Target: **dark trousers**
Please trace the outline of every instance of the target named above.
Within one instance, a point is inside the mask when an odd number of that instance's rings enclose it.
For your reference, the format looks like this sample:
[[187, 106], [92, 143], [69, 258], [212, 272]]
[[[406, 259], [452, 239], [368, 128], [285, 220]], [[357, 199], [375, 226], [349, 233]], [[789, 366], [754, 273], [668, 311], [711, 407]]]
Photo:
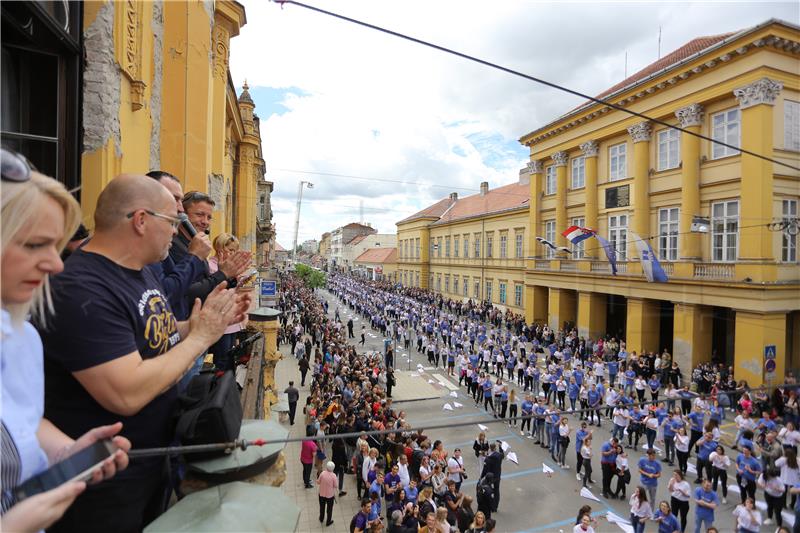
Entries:
[[297, 402], [289, 402], [288, 407], [289, 405], [289, 415], [290, 425], [294, 425], [295, 415], [296, 414]]
[[592, 471], [591, 460], [589, 459], [582, 458], [582, 464], [584, 472], [583, 479], [583, 487], [587, 487], [587, 482], [592, 481]]
[[727, 471], [723, 469], [712, 467], [712, 487], [714, 492], [717, 492], [718, 483], [722, 482], [721, 483], [722, 489], [722, 493], [723, 497], [727, 497]]
[[324, 515], [327, 513], [327, 518], [326, 523], [328, 524], [332, 522], [332, 514], [334, 503], [334, 497], [326, 498], [319, 496], [319, 522], [323, 522]]
[[681, 527], [681, 531], [685, 531], [686, 527], [688, 511], [689, 511], [689, 502], [676, 499], [677, 498], [671, 497], [671, 508], [674, 515], [680, 519]]
[[162, 463], [158, 462], [158, 466], [135, 477], [126, 476], [113, 478], [100, 484], [88, 486], [58, 522], [49, 527], [47, 532], [70, 533], [75, 531], [88, 532], [106, 532], [110, 531], [127, 533], [139, 532], [163, 512], [166, 490], [160, 467]]
[[493, 491], [492, 512], [497, 512], [499, 504], [500, 496], [500, 489], [499, 491], [500, 483], [499, 475], [498, 478], [493, 481]]
[[222, 335], [218, 341], [208, 349], [213, 355], [213, 362], [216, 369], [224, 371], [234, 369], [234, 362], [232, 357], [228, 357], [228, 353], [233, 345], [236, 334], [232, 333]]
[[602, 476], [602, 493], [605, 498], [611, 491], [611, 482], [614, 475], [615, 465], [611, 463], [601, 462]]
[[307, 487], [311, 485], [311, 471], [314, 463], [302, 463], [302, 474], [304, 485]]
[[301, 386], [304, 386], [305, 384], [306, 377], [308, 370], [301, 370]]

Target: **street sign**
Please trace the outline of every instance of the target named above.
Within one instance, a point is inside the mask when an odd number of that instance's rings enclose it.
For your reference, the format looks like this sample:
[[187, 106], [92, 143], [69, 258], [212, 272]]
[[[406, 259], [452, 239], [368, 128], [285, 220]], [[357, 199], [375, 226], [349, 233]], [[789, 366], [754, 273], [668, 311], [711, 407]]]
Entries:
[[776, 358], [776, 354], [777, 350], [775, 345], [766, 345], [764, 349], [764, 355], [765, 359], [770, 360], [770, 359], [774, 360]]
[[265, 297], [272, 296], [276, 296], [276, 281], [272, 280], [273, 281], [267, 280], [262, 280], [260, 287], [260, 296]]
[[775, 359], [767, 359], [765, 363], [765, 372], [769, 374], [775, 372], [776, 368], [776, 363]]

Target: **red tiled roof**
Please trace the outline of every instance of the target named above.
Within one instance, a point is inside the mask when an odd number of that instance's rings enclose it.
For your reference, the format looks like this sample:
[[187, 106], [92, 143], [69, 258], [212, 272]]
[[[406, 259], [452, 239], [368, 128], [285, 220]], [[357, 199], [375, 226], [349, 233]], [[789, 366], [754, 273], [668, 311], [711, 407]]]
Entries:
[[665, 56], [654, 62], [615, 85], [609, 88], [596, 96], [601, 99], [623, 88], [647, 77], [674, 64], [684, 60], [692, 55], [702, 51], [739, 32], [730, 32], [724, 34], [709, 36], [699, 37], [692, 40]]
[[515, 183], [489, 190], [485, 195], [477, 194], [457, 200], [454, 206], [445, 213], [433, 224], [442, 224], [465, 218], [527, 206], [530, 199], [530, 188], [528, 184]]
[[349, 245], [353, 245], [357, 244], [362, 241], [366, 238], [366, 235], [357, 235], [347, 243], [345, 244]]
[[286, 249], [282, 247], [279, 243], [276, 242], [275, 245], [275, 251], [279, 252], [284, 251], [286, 251]]
[[439, 218], [447, 209], [450, 205], [452, 201], [449, 197], [447, 197], [416, 213], [396, 223], [400, 224], [421, 218]]
[[374, 248], [364, 251], [359, 257], [355, 259], [355, 263], [378, 263], [387, 264], [396, 263], [397, 255], [397, 249], [393, 247], [391, 248]]

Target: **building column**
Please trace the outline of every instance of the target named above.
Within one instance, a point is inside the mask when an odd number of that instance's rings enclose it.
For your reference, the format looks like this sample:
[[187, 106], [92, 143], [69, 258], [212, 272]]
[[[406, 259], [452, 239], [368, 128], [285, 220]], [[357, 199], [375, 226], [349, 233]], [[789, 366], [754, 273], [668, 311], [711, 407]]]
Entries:
[[525, 285], [525, 319], [527, 324], [538, 323], [544, 323], [547, 321], [548, 309], [548, 288], [544, 286], [532, 285]]
[[[700, 195], [699, 191], [700, 163], [700, 138], [682, 131], [680, 144], [681, 156], [681, 205], [679, 211], [679, 259], [687, 261], [698, 261], [702, 258], [701, 245], [701, 233], [691, 233], [692, 217], [700, 214]], [[699, 134], [703, 119], [704, 111], [701, 105], [695, 103], [677, 110], [675, 114], [683, 128], [690, 132]]]
[[562, 233], [568, 227], [567, 220], [567, 178], [566, 167], [568, 159], [568, 154], [564, 151], [553, 153], [552, 157], [556, 166], [556, 242], [556, 246], [568, 246], [568, 242]]
[[[737, 380], [746, 380], [751, 387], [757, 387], [763, 384], [781, 383], [786, 370], [786, 313], [759, 313], [736, 310], [735, 333], [734, 372]], [[773, 373], [768, 375], [765, 371], [766, 353], [767, 347], [774, 346], [776, 367]]]
[[[585, 207], [584, 211], [585, 219], [585, 227], [594, 230], [598, 230], [598, 193], [597, 189], [598, 171], [598, 160], [599, 146], [597, 141], [591, 140], [579, 145], [584, 154], [585, 186]], [[586, 258], [592, 259], [597, 257], [597, 246], [587, 246], [586, 251]]]
[[[774, 262], [773, 235], [765, 225], [773, 219], [773, 164], [742, 152], [741, 157], [740, 229], [739, 248], [739, 259], [748, 262]], [[741, 118], [741, 147], [746, 150], [772, 157], [774, 150], [773, 119], [773, 106], [782, 88], [781, 82], [767, 78], [763, 78], [733, 91], [739, 103]], [[772, 281], [756, 270], [750, 277], [755, 281]]]
[[639, 354], [659, 350], [659, 306], [656, 301], [640, 298], [628, 297], [627, 304], [626, 343], [628, 352], [635, 351]]
[[419, 287], [425, 289], [433, 289], [433, 287], [429, 286], [430, 268], [430, 232], [428, 228], [420, 228], [420, 256], [419, 260], [420, 272], [420, 280]]
[[630, 226], [633, 232], [645, 239], [650, 235], [649, 225], [650, 219], [649, 178], [649, 150], [652, 128], [650, 122], [644, 121], [629, 127], [628, 131], [634, 142], [633, 157], [633, 169], [634, 175], [632, 208], [633, 206], [633, 218]]
[[607, 295], [602, 293], [588, 292], [578, 292], [578, 311], [577, 322], [578, 336], [585, 338], [598, 338], [606, 334], [606, 315]]
[[673, 341], [673, 360], [677, 361], [684, 374], [688, 376], [698, 364], [711, 360], [711, 343], [713, 324], [713, 316], [709, 307], [691, 304], [675, 303], [674, 308]]
[[565, 322], [576, 323], [576, 295], [575, 291], [567, 289], [551, 288], [549, 290], [549, 296], [548, 300], [549, 308], [549, 313], [548, 322], [551, 328], [555, 330], [561, 329]]
[[528, 256], [533, 256], [538, 244], [536, 240], [536, 236], [542, 236], [541, 229], [541, 221], [540, 212], [541, 206], [543, 165], [541, 160], [529, 161], [528, 168], [530, 175], [529, 185], [530, 189], [529, 212]]

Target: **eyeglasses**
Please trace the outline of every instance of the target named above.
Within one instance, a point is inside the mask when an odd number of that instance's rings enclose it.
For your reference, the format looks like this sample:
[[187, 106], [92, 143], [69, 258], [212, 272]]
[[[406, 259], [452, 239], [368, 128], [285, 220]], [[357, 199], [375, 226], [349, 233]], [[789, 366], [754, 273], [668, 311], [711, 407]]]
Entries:
[[[181, 222], [182, 221], [178, 218], [166, 215], [149, 210], [145, 209], [140, 209], [147, 214], [152, 216], [166, 220], [170, 223], [173, 229], [177, 229]], [[136, 211], [133, 211], [127, 214], [126, 213], [126, 218], [132, 218]]]
[[210, 196], [205, 193], [197, 191], [191, 191], [186, 193], [183, 197], [182, 202], [196, 202], [200, 201], [210, 203], [213, 205], [214, 203]]
[[20, 154], [4, 149], [0, 150], [0, 156], [2, 171], [2, 180], [19, 183], [28, 181], [32, 170], [32, 166], [28, 160]]

